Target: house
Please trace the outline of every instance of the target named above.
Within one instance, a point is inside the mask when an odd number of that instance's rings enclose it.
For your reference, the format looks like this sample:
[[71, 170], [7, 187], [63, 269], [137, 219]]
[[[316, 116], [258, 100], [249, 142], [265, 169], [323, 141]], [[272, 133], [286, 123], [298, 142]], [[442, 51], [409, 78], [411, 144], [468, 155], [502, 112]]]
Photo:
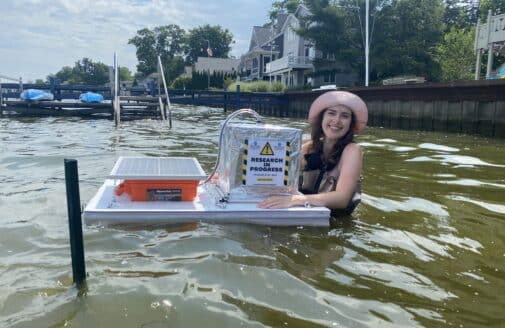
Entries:
[[272, 24], [265, 26], [254, 26], [248, 52], [242, 56], [239, 68], [239, 74], [242, 80], [247, 81], [263, 80], [270, 81], [277, 81], [288, 87], [308, 86], [318, 86], [330, 83], [342, 86], [348, 86], [354, 84], [358, 76], [354, 73], [345, 72], [337, 62], [321, 72], [316, 72], [312, 60], [325, 56], [331, 59], [320, 51], [316, 50], [313, 44], [296, 33], [296, 31], [300, 26], [300, 20], [311, 14], [305, 5], [299, 5], [294, 13], [280, 13]]
[[257, 26], [253, 27], [252, 35], [248, 52], [241, 57], [241, 61], [240, 72], [243, 80], [250, 81], [258, 80], [277, 81], [282, 83], [287, 86], [299, 86], [311, 83], [310, 75], [314, 72], [314, 67], [312, 61], [315, 55], [314, 48], [311, 43], [298, 35], [295, 31], [300, 25], [300, 18], [310, 13], [305, 6], [300, 5], [294, 13], [280, 13], [275, 20], [270, 26], [263, 27]]
[[248, 52], [241, 57], [240, 74], [243, 80], [248, 81], [261, 80], [274, 81], [278, 81], [287, 86], [303, 85], [307, 83], [307, 75], [313, 71], [313, 66], [310, 58], [311, 50], [311, 45], [302, 38], [296, 34], [294, 30], [299, 27], [299, 18], [303, 15], [309, 14], [306, 6], [300, 5], [297, 9], [295, 13], [280, 13], [275, 20], [270, 26], [254, 26]]

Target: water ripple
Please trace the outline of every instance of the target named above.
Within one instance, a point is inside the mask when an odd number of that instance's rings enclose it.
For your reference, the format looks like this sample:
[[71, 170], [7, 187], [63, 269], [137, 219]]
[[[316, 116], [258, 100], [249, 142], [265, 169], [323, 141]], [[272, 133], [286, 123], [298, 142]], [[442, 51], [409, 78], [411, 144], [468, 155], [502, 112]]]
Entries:
[[430, 201], [425, 199], [414, 197], [401, 197], [404, 199], [400, 201], [381, 197], [375, 197], [369, 194], [363, 194], [362, 199], [363, 203], [371, 206], [385, 212], [406, 211], [418, 211], [427, 213], [432, 215], [436, 217], [448, 217], [449, 215], [445, 207], [439, 204]]

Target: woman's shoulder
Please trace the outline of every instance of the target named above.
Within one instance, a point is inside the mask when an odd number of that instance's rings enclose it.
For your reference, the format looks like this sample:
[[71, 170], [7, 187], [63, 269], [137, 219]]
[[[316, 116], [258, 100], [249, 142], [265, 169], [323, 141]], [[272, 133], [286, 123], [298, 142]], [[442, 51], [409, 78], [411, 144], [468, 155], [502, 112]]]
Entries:
[[354, 142], [350, 142], [344, 149], [342, 155], [344, 157], [362, 156], [362, 149], [360, 145]]
[[354, 142], [350, 142], [352, 143], [347, 144], [344, 150], [345, 151], [361, 151], [361, 146], [358, 144]]
[[312, 144], [313, 144], [311, 140], [309, 140], [302, 143], [301, 150], [302, 154], [307, 154], [311, 152], [312, 150]]

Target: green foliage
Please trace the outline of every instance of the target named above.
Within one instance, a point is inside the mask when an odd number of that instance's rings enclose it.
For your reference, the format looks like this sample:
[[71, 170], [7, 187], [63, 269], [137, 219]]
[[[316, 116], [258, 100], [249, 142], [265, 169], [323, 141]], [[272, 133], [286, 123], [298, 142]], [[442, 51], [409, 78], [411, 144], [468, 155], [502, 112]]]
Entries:
[[[456, 67], [469, 60], [467, 55], [459, 59], [455, 56], [449, 56], [442, 62], [439, 57], [442, 50], [455, 35], [450, 36], [444, 41], [444, 33], [450, 33], [452, 27], [469, 32], [475, 25], [479, 10], [478, 3], [464, 0], [370, 0], [370, 81], [379, 81], [390, 76], [409, 75], [423, 76], [430, 80], [446, 79], [455, 75], [448, 74], [448, 66], [452, 65]], [[309, 17], [302, 19], [302, 26], [297, 32], [314, 44], [321, 54], [314, 62], [316, 73], [338, 71], [357, 71], [358, 76], [364, 76], [365, 0], [304, 0], [311, 13]], [[481, 0], [481, 17], [487, 8], [493, 8], [494, 12], [499, 12], [499, 8], [505, 8], [505, 0]], [[445, 66], [443, 74], [441, 65]]]
[[[311, 13], [311, 15], [302, 19], [302, 26], [297, 32], [303, 37], [311, 41], [321, 53], [314, 62], [316, 71], [333, 71], [337, 70], [352, 71], [361, 70], [364, 65], [364, 21], [365, 4], [364, 0], [342, 0], [337, 3], [323, 0], [305, 0], [306, 3]], [[372, 21], [372, 26], [378, 13], [384, 6], [384, 1], [371, 0], [372, 13], [376, 13]]]
[[211, 88], [215, 88], [223, 90], [226, 85], [225, 80], [236, 80], [236, 74], [232, 74], [219, 72], [214, 72], [209, 76], [207, 72], [193, 72], [192, 79], [191, 89], [198, 90], [203, 90]]
[[469, 31], [459, 30], [454, 27], [444, 36], [444, 41], [438, 46], [435, 55], [435, 57], [441, 68], [441, 79], [444, 81], [467, 80], [473, 79], [475, 58], [473, 47], [474, 47], [475, 29]]
[[388, 76], [407, 74], [412, 74], [426, 77], [431, 80], [439, 78], [439, 67], [432, 57], [436, 47], [442, 39], [444, 27], [442, 21], [444, 9], [440, 0], [425, 0], [420, 2], [409, 0], [395, 0], [392, 6], [385, 8], [383, 19], [385, 29], [376, 30], [375, 46], [372, 51], [372, 58], [388, 58], [387, 62], [380, 60], [375, 64], [376, 76], [380, 79], [387, 77], [384, 73], [388, 71]]
[[505, 0], [480, 0], [480, 17], [482, 22], [486, 22], [487, 21], [488, 11], [490, 10], [492, 11], [492, 15], [496, 15], [500, 14], [505, 13]]
[[73, 67], [65, 66], [58, 72], [54, 76], [62, 82], [66, 82], [69, 84], [100, 85], [102, 85], [109, 82], [109, 67], [101, 62], [94, 62], [88, 58], [83, 58], [82, 60], [78, 60]]
[[137, 35], [129, 40], [128, 43], [136, 47], [136, 55], [138, 60], [137, 71], [144, 76], [146, 76], [157, 71], [157, 66], [158, 62], [157, 57], [159, 55], [163, 65], [165, 73], [165, 78], [170, 85], [170, 77], [174, 78], [182, 73], [184, 69], [183, 57], [185, 45], [185, 31], [175, 24], [155, 27], [151, 30], [146, 28], [137, 31]]
[[171, 86], [172, 88], [177, 89], [205, 90], [223, 90], [226, 85], [227, 85], [227, 81], [234, 80], [236, 79], [236, 74], [232, 74], [220, 72], [213, 72], [210, 76], [205, 72], [193, 72], [192, 77], [180, 76], [175, 79]]
[[475, 26], [477, 22], [478, 14], [478, 3], [470, 2], [462, 0], [444, 0], [444, 4], [445, 8], [443, 19], [447, 33], [452, 28], [463, 29], [468, 30]]
[[229, 85], [228, 88], [229, 91], [235, 91], [237, 86], [240, 85], [241, 92], [280, 92], [284, 90], [283, 84], [279, 82], [272, 82], [270, 85], [270, 81], [255, 81], [251, 82], [235, 82]]
[[213, 53], [213, 57], [220, 58], [227, 58], [231, 48], [230, 46], [234, 36], [226, 29], [223, 30], [221, 26], [217, 25], [215, 26], [211, 26], [207, 24], [190, 30], [186, 40], [186, 62], [189, 64], [194, 64], [197, 60], [198, 57], [208, 57], [207, 48], [210, 47]]
[[311, 90], [313, 87], [310, 85], [292, 85], [294, 86], [289, 86], [284, 89], [285, 92], [294, 91], [302, 91]]
[[224, 84], [229, 90], [230, 85], [234, 83], [235, 81], [236, 83], [236, 75], [233, 77], [226, 77], [224, 80]]
[[272, 7], [270, 11], [269, 12], [269, 17], [272, 22], [281, 12], [294, 13], [299, 5], [303, 3], [303, 0], [281, 0], [279, 1], [275, 1], [272, 3]]
[[[68, 66], [65, 66], [63, 67], [53, 76], [61, 82], [65, 82], [72, 83], [73, 79], [73, 71], [72, 67]], [[48, 76], [47, 79], [49, 81], [51, 77], [52, 76]]]
[[189, 88], [191, 85], [192, 78], [189, 76], [182, 76], [182, 75], [174, 79], [174, 80], [171, 86], [172, 89], [189, 89]]
[[120, 67], [119, 70], [119, 79], [122, 81], [131, 81], [133, 80], [133, 76], [130, 70], [126, 67]]

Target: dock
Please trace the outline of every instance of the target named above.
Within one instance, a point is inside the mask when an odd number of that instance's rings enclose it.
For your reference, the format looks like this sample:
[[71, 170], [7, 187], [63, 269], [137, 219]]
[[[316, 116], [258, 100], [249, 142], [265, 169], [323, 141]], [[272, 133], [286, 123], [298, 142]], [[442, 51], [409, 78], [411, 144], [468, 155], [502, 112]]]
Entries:
[[[165, 94], [158, 95], [157, 90], [152, 90], [141, 87], [134, 87], [123, 90], [124, 95], [118, 96], [120, 107], [121, 120], [141, 119], [145, 118], [162, 119], [162, 111], [167, 118], [167, 95], [171, 104], [178, 104], [222, 108], [224, 112], [230, 111], [246, 107], [256, 109], [267, 115], [287, 116], [288, 100], [286, 95], [281, 93], [255, 92], [241, 92], [240, 88], [230, 91], [188, 90], [168, 89]], [[22, 88], [44, 89], [53, 92], [56, 100], [50, 101], [27, 101], [19, 99], [18, 85], [11, 83], [2, 85], [3, 91], [3, 97], [0, 115], [9, 116], [13, 115], [22, 116], [71, 116], [105, 118], [114, 119], [114, 108], [110, 90], [106, 87], [76, 86], [67, 85], [55, 86], [50, 90], [48, 86], [25, 84]], [[105, 100], [100, 103], [83, 103], [78, 100], [79, 92], [91, 91], [102, 94]], [[160, 99], [162, 104], [160, 111]]]
[[[76, 101], [72, 99], [67, 99], [60, 101], [29, 101], [17, 99], [4, 99], [2, 105], [0, 115], [7, 116], [27, 116], [34, 117], [57, 116], [71, 116], [112, 119], [114, 112], [113, 104], [110, 100], [99, 103], [84, 103]], [[150, 97], [125, 97], [120, 98], [121, 119], [126, 120], [148, 118], [152, 118], [156, 119], [160, 118], [159, 99]]]

